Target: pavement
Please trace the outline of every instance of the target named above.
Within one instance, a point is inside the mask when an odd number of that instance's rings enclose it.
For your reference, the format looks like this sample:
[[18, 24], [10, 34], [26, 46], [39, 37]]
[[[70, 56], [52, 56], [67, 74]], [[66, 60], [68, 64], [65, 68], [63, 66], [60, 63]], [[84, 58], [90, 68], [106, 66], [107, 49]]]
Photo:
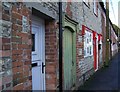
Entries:
[[106, 67], [102, 68], [95, 73], [93, 74], [95, 75], [91, 76], [91, 78], [85, 82], [83, 86], [79, 87], [78, 91], [83, 90], [85, 91], [86, 89], [87, 91], [94, 90], [92, 91], [97, 90], [103, 90], [107, 91], [108, 90], [112, 91], [115, 90], [113, 91], [119, 90], [119, 92], [120, 92], [120, 52], [114, 56], [110, 62], [108, 67]]

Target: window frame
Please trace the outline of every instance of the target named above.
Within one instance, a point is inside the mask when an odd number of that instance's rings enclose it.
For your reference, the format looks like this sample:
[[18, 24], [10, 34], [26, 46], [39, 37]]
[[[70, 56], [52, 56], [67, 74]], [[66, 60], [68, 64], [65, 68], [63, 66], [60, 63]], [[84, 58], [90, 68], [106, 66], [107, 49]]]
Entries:
[[93, 12], [96, 17], [98, 17], [98, 4], [97, 0], [93, 0]]
[[85, 1], [87, 0], [83, 0], [83, 2], [89, 9], [90, 7], [90, 5], [89, 0]]
[[[85, 58], [91, 56], [93, 56], [93, 35], [92, 31], [85, 28], [84, 31], [85, 29], [84, 40], [84, 56]], [[87, 42], [87, 38], [89, 41], [90, 42]], [[90, 40], [91, 38], [91, 42]], [[90, 37], [90, 35], [91, 35], [91, 36]], [[89, 51], [88, 52], [88, 50], [89, 50]], [[90, 50], [91, 50], [91, 51], [90, 52]]]

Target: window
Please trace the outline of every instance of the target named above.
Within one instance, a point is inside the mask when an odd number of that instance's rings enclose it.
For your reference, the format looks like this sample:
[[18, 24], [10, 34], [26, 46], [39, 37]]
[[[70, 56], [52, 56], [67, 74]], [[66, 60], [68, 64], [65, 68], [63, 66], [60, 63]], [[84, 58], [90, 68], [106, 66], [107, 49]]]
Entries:
[[87, 47], [87, 54], [89, 54], [89, 47]]
[[87, 39], [87, 43], [89, 43], [89, 39]]
[[90, 56], [92, 54], [91, 51], [91, 45], [90, 48]]
[[97, 0], [93, 0], [94, 9], [93, 10], [95, 15], [98, 16], [98, 4]]
[[33, 41], [32, 47], [32, 51], [35, 51], [35, 34], [32, 34], [32, 43]]
[[92, 56], [93, 54], [93, 37], [92, 39], [93, 35], [92, 32], [90, 32], [86, 30], [85, 29], [84, 40], [84, 57]]
[[84, 56], [86, 56], [86, 47], [84, 50]]
[[89, 41], [91, 42], [92, 37], [90, 33], [90, 38], [89, 36], [90, 40]]

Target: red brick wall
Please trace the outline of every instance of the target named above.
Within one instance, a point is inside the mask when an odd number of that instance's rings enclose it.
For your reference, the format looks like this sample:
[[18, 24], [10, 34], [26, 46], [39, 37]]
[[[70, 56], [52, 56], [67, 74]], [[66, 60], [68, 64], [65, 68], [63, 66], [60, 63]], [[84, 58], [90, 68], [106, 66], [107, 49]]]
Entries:
[[[81, 71], [79, 65], [80, 67], [80, 62], [83, 61], [84, 57], [84, 40], [81, 32], [79, 32], [78, 34], [77, 32], [76, 41], [76, 70], [77, 78], [76, 83], [77, 81], [77, 87], [83, 82], [81, 81], [80, 80], [81, 75], [82, 77]], [[81, 49], [82, 51], [81, 55], [79, 51]]]
[[71, 7], [71, 2], [67, 2], [66, 14], [71, 18], [72, 18], [72, 14]]
[[23, 25], [22, 20], [23, 22], [23, 16], [27, 18], [28, 26], [32, 25], [31, 24], [31, 18], [30, 20], [31, 11], [21, 3], [14, 3], [14, 5], [12, 5], [11, 19], [12, 23], [12, 29], [11, 33], [12, 37], [11, 36], [12, 50], [12, 63], [13, 79], [13, 90], [30, 90], [31, 88], [32, 77], [31, 74], [31, 48], [32, 44], [31, 39], [31, 28], [25, 29], [23, 29]]
[[[8, 33], [8, 36], [2, 37], [0, 35], [0, 40], [2, 40], [2, 44], [3, 43], [0, 50], [0, 61], [3, 60], [8, 63], [11, 64], [11, 68], [7, 67], [8, 70], [12, 70], [11, 71], [10, 75], [5, 75], [5, 77], [3, 77], [3, 80], [6, 80], [1, 84], [0, 85], [1, 90], [11, 89], [16, 90], [31, 90], [32, 88], [32, 83], [31, 64], [31, 50], [32, 46], [31, 35], [31, 9], [27, 8], [23, 3], [10, 3], [8, 4], [12, 7], [8, 9], [10, 11], [8, 12], [7, 10], [3, 10], [2, 15], [3, 15], [2, 19], [12, 23], [10, 28], [8, 29], [12, 30]], [[46, 73], [46, 89], [49, 90], [56, 90], [58, 85], [58, 75], [59, 73], [58, 64], [58, 26], [55, 21], [51, 22], [49, 22], [47, 21], [49, 20], [45, 21], [45, 51]], [[25, 25], [23, 22], [23, 21], [27, 23]], [[3, 34], [6, 35], [6, 33]]]
[[[26, 90], [31, 89], [31, 44], [31, 38], [30, 21], [30, 17], [29, 17], [31, 13], [30, 12], [28, 8], [22, 5], [24, 4], [21, 3], [4, 3], [7, 4], [9, 7], [3, 4], [2, 17], [2, 19], [6, 22], [2, 24], [5, 24], [7, 21], [9, 25], [11, 22], [11, 26], [8, 27], [7, 23], [5, 27], [5, 30], [3, 30], [3, 35], [1, 39], [2, 39], [2, 61], [4, 61], [2, 69], [4, 69], [5, 70], [3, 75], [2, 90]], [[28, 27], [25, 28], [27, 29], [23, 29], [23, 25], [22, 20], [24, 15], [27, 19]]]
[[56, 90], [57, 88], [58, 83], [58, 79], [57, 75], [58, 76], [57, 74], [59, 73], [58, 68], [58, 62], [59, 64], [58, 59], [58, 41], [57, 37], [58, 37], [57, 31], [58, 31], [57, 29], [58, 27], [56, 23], [57, 22], [50, 22], [46, 21], [45, 30], [45, 53], [46, 69], [46, 90]]

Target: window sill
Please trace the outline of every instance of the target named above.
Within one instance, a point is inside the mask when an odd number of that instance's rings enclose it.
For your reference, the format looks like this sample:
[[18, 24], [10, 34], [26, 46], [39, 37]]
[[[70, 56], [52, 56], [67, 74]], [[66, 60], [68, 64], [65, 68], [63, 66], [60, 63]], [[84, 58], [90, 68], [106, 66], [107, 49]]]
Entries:
[[92, 57], [94, 55], [90, 55], [88, 56], [84, 56], [84, 58]]

